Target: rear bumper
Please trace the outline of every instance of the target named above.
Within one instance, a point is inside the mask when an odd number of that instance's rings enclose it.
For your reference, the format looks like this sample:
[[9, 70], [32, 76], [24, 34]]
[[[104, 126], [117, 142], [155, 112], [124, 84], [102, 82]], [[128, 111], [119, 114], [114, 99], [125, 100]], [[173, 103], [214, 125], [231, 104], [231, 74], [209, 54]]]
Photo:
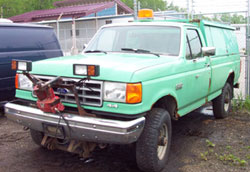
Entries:
[[[128, 144], [132, 143], [136, 141], [140, 135], [143, 129], [145, 121], [145, 117], [142, 117], [128, 121], [114, 120], [100, 118], [86, 117], [82, 117], [74, 114], [63, 113], [64, 118], [67, 120], [70, 127], [70, 130], [64, 120], [61, 120], [59, 125], [63, 128], [65, 137], [68, 138], [69, 136], [73, 139], [78, 140], [94, 142], [116, 144]], [[57, 125], [60, 118], [57, 114], [45, 113], [39, 109], [22, 105], [11, 103], [7, 103], [5, 106], [5, 114], [7, 118], [22, 125], [30, 128], [37, 131], [44, 132], [44, 124], [49, 125]]]

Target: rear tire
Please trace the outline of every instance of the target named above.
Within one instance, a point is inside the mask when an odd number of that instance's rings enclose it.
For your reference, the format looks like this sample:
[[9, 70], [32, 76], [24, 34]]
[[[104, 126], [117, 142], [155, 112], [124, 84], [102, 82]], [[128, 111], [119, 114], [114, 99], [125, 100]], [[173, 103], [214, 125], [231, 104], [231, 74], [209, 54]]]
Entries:
[[233, 89], [231, 85], [227, 82], [222, 90], [222, 91], [221, 95], [216, 98], [212, 101], [213, 105], [213, 109], [214, 117], [218, 119], [222, 119], [228, 116], [232, 109], [232, 98], [233, 92], [232, 94]]
[[45, 135], [41, 132], [31, 129], [30, 130], [30, 134], [33, 141], [33, 142], [42, 147], [41, 143], [44, 136]]
[[169, 114], [166, 110], [159, 108], [154, 108], [148, 113], [146, 117], [146, 121], [144, 129], [136, 144], [136, 159], [138, 167], [143, 171], [148, 172], [158, 172], [162, 170], [165, 166], [167, 162], [170, 149], [172, 129], [171, 122], [171, 118]]
[[4, 116], [4, 109], [2, 108], [0, 108], [0, 117], [3, 116]]

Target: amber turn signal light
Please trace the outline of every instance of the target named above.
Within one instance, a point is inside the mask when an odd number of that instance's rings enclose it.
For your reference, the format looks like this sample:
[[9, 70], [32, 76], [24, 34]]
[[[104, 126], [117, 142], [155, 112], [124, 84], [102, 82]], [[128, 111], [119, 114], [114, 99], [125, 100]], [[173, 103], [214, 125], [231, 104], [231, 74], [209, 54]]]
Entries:
[[16, 74], [15, 81], [15, 88], [18, 89], [19, 87], [19, 81], [18, 83], [19, 79], [18, 76], [19, 78], [19, 74]]
[[142, 87], [141, 83], [133, 83], [131, 84], [127, 84], [126, 93], [126, 103], [131, 104], [140, 103], [142, 100]]
[[139, 11], [138, 14], [138, 18], [153, 18], [154, 16], [153, 10], [149, 9], [143, 9]]
[[99, 74], [99, 66], [92, 65], [88, 65], [87, 68], [88, 73], [87, 71], [88, 75], [89, 76], [98, 76]]

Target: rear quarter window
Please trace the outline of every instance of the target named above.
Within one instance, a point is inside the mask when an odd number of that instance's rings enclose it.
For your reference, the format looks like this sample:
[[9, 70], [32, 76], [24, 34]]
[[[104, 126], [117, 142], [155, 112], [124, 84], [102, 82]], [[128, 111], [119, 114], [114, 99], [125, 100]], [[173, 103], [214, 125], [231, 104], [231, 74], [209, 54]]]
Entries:
[[213, 41], [213, 43], [216, 48], [216, 56], [224, 55], [227, 54], [227, 47], [224, 33], [223, 29], [214, 27], [209, 28], [211, 29], [211, 33]]
[[51, 50], [60, 49], [60, 47], [55, 34], [54, 33], [53, 29], [41, 28], [18, 27], [0, 27], [0, 52], [7, 52], [24, 51], [28, 51], [47, 50]]
[[236, 35], [235, 35], [233, 30], [226, 30], [225, 28], [224, 33], [227, 44], [227, 48], [229, 53], [239, 53], [239, 51], [237, 41]]

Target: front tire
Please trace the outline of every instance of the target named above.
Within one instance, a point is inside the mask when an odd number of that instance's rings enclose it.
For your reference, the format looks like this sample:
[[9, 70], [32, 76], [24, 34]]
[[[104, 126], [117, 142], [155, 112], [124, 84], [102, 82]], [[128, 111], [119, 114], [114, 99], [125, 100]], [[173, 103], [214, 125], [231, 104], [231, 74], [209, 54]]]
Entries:
[[30, 130], [30, 134], [32, 139], [34, 143], [42, 147], [41, 143], [44, 136], [45, 135], [41, 132], [31, 129]]
[[218, 119], [220, 119], [224, 118], [228, 116], [232, 109], [232, 95], [233, 89], [231, 85], [227, 82], [222, 90], [222, 91], [221, 95], [214, 99], [213, 102], [213, 109], [214, 117]]
[[146, 121], [144, 129], [141, 135], [136, 144], [136, 159], [138, 167], [143, 171], [148, 172], [158, 172], [162, 170], [165, 166], [167, 162], [170, 149], [172, 130], [171, 122], [171, 118], [169, 114], [166, 110], [159, 108], [154, 108], [148, 113], [146, 117]]

